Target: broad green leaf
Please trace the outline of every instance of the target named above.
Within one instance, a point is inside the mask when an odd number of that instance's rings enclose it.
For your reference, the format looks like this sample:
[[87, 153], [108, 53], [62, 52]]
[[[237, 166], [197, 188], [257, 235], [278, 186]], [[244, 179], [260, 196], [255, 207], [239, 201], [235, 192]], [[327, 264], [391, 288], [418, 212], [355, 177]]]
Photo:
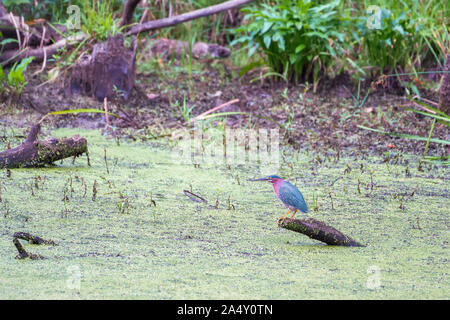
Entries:
[[270, 48], [271, 41], [271, 37], [270, 35], [266, 35], [265, 37], [264, 35], [264, 43], [267, 49]]
[[306, 48], [306, 45], [305, 44], [301, 44], [297, 46], [295, 50], [295, 53], [299, 53], [300, 52]]

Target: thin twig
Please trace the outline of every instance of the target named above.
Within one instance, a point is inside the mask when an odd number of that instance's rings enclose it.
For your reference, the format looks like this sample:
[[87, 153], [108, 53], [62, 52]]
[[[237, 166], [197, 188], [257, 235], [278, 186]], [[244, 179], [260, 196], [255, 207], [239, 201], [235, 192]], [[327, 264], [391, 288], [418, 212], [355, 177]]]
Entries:
[[162, 28], [173, 26], [188, 21], [215, 14], [238, 7], [251, 2], [255, 0], [231, 0], [215, 5], [211, 6], [201, 9], [170, 17], [157, 20], [150, 21], [146, 23], [134, 26], [125, 34], [127, 36], [145, 31], [149, 31]]
[[207, 203], [207, 200], [198, 195], [194, 194], [194, 193], [187, 190], [183, 190], [184, 194], [189, 197], [192, 201], [196, 202], [200, 202]]

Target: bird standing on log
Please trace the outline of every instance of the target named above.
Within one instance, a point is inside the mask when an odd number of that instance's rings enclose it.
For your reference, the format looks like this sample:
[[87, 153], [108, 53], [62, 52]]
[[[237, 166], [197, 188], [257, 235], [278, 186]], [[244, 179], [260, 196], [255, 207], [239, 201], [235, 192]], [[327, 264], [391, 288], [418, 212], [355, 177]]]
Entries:
[[300, 191], [292, 184], [276, 175], [272, 175], [263, 178], [257, 179], [251, 179], [248, 181], [267, 181], [272, 183], [275, 193], [280, 201], [288, 208], [288, 212], [278, 219], [278, 224], [281, 220], [285, 219], [289, 212], [293, 212], [290, 218], [293, 218], [299, 209], [302, 213], [307, 213], [308, 209], [307, 205]]

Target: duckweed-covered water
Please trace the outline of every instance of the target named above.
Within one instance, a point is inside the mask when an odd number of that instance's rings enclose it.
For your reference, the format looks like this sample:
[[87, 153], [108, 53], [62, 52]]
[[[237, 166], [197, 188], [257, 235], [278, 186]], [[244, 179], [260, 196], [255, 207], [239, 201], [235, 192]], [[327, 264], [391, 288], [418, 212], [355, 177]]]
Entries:
[[[84, 156], [72, 163], [69, 158], [53, 167], [37, 169], [13, 169], [9, 178], [6, 170], [0, 170], [0, 299], [108, 299], [112, 298], [189, 299], [448, 299], [450, 289], [448, 276], [449, 240], [449, 173], [447, 168], [418, 167], [416, 159], [383, 162], [383, 158], [370, 157], [363, 160], [358, 157], [319, 159], [310, 153], [285, 150], [278, 174], [288, 179], [301, 190], [310, 208], [308, 215], [331, 225], [368, 246], [361, 248], [349, 248], [328, 246], [299, 234], [277, 227], [276, 220], [286, 211], [267, 183], [246, 181], [260, 175], [261, 170], [255, 162], [242, 165], [208, 164], [181, 164], [173, 159], [167, 141], [148, 142], [116, 141], [102, 136], [99, 131], [81, 131], [88, 140], [91, 167]], [[44, 260], [16, 259], [17, 251], [12, 242], [12, 235], [19, 230], [57, 242], [56, 246], [31, 245], [24, 242], [25, 250], [45, 256]], [[182, 191], [188, 190], [208, 200], [208, 204], [192, 202]], [[69, 136], [78, 132], [68, 129], [52, 131], [52, 136]], [[7, 148], [4, 141], [0, 149]]]

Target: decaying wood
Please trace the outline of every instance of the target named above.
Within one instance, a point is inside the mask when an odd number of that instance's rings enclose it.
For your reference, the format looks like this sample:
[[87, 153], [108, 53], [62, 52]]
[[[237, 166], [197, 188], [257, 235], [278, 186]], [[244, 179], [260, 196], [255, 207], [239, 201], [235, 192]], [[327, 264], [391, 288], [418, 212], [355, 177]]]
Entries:
[[73, 93], [78, 93], [94, 97], [99, 101], [103, 101], [105, 97], [109, 98], [113, 98], [116, 93], [120, 94], [126, 101], [129, 97], [134, 84], [135, 68], [135, 63], [137, 47], [137, 41], [135, 40], [131, 49], [124, 46], [124, 38], [123, 34], [117, 34], [116, 36], [112, 36], [105, 42], [95, 44], [91, 55], [83, 54], [78, 60], [73, 69], [70, 81], [70, 91]]
[[167, 18], [156, 20], [151, 21], [141, 24], [135, 26], [130, 29], [126, 34], [127, 36], [162, 28], [173, 26], [188, 21], [211, 15], [215, 14], [235, 8], [254, 1], [255, 0], [231, 0], [223, 3], [211, 6], [201, 9], [175, 16]]
[[448, 115], [450, 115], [450, 54], [446, 54], [446, 61], [444, 69], [445, 72], [443, 76], [440, 90], [439, 107], [440, 110]]
[[19, 240], [20, 239], [28, 241], [32, 244], [38, 244], [55, 245], [54, 241], [50, 240], [46, 240], [41, 238], [37, 236], [34, 236], [28, 233], [24, 232], [16, 232], [13, 236], [13, 242], [15, 246], [18, 251], [18, 255], [15, 257], [18, 259], [22, 259], [29, 258], [33, 260], [39, 259], [43, 259], [44, 257], [32, 253], [28, 253], [23, 247]]
[[[153, 39], [149, 41], [149, 46], [151, 54], [154, 57], [161, 56], [165, 58], [170, 58], [174, 57], [179, 58], [184, 55], [188, 56], [189, 52], [189, 43], [186, 41], [175, 40], [169, 39], [162, 38], [158, 39]], [[219, 58], [227, 58], [230, 54], [230, 50], [222, 46], [215, 44], [210, 44], [202, 42], [195, 42], [192, 47], [192, 56], [197, 59], [202, 58], [208, 57]]]
[[72, 157], [77, 157], [88, 152], [86, 139], [78, 135], [76, 135], [70, 138], [64, 138], [58, 139], [54, 138], [47, 140], [38, 140], [37, 137], [40, 131], [40, 124], [37, 124], [32, 127], [26, 140], [20, 145], [12, 149], [7, 150], [0, 153], [0, 168], [36, 167], [40, 167], [51, 164], [59, 160]]
[[302, 219], [295, 219], [287, 218], [279, 221], [279, 226], [286, 229], [304, 234], [313, 239], [318, 240], [325, 243], [329, 245], [359, 247], [365, 246], [349, 237], [343, 234], [343, 233], [332, 227], [327, 225], [323, 222], [312, 218]]

